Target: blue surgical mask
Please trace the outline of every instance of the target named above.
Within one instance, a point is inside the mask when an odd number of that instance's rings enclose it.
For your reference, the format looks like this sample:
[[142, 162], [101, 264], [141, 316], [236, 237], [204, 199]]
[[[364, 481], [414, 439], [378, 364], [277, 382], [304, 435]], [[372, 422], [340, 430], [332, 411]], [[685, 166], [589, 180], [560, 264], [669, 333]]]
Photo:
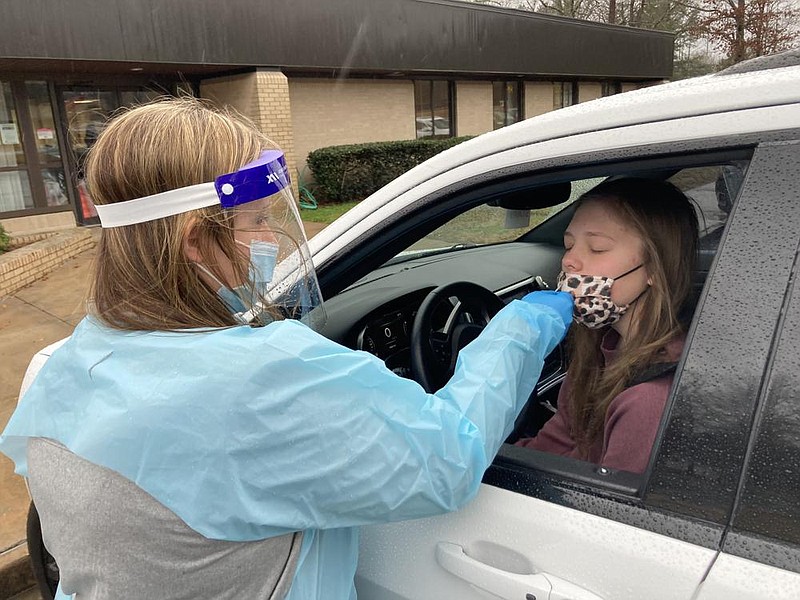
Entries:
[[[250, 279], [259, 292], [266, 292], [266, 289], [261, 289], [272, 280], [276, 264], [279, 247], [276, 243], [252, 240], [249, 246], [251, 266], [250, 264], [249, 275]], [[237, 240], [236, 243], [245, 246], [245, 244]]]
[[231, 288], [226, 286], [203, 265], [198, 263], [198, 267], [215, 280], [219, 285], [216, 293], [224, 302], [234, 316], [238, 318], [249, 312], [267, 293], [269, 284], [273, 278], [279, 246], [275, 243], [252, 240], [249, 246], [235, 239], [237, 244], [248, 247], [250, 252], [250, 265], [248, 271], [249, 284], [242, 285]]
[[248, 294], [247, 290], [244, 286], [240, 286], [234, 289], [233, 290], [225, 286], [220, 286], [215, 293], [222, 299], [233, 315], [238, 315], [246, 312], [250, 309], [245, 304], [242, 298]]

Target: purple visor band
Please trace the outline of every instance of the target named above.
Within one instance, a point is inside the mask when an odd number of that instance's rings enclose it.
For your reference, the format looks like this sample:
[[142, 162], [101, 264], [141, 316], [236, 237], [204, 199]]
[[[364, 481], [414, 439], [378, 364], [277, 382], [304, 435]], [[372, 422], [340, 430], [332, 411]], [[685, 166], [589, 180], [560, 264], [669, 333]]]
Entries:
[[226, 209], [273, 195], [290, 185], [289, 175], [283, 153], [279, 150], [264, 150], [258, 159], [245, 165], [235, 172], [219, 176], [215, 180], [215, 188], [222, 207]]

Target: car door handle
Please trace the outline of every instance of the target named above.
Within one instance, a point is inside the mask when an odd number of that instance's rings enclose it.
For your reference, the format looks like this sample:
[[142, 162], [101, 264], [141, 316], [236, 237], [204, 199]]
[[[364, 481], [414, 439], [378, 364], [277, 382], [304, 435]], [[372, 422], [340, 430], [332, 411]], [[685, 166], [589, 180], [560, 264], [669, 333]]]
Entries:
[[436, 560], [443, 569], [479, 589], [508, 600], [603, 600], [599, 596], [563, 579], [545, 573], [529, 574], [514, 573], [496, 568], [468, 556], [462, 546], [447, 542], [439, 542], [436, 547]]

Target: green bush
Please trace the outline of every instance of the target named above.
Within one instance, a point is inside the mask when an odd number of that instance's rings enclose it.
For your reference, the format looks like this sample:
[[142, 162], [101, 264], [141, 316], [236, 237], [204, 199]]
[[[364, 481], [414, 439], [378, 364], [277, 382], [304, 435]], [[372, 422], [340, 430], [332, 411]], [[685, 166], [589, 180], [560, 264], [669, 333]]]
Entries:
[[0, 254], [4, 253], [9, 249], [11, 241], [9, 234], [5, 230], [1, 223], [0, 225]]
[[384, 185], [420, 163], [444, 150], [470, 138], [468, 137], [453, 138], [409, 140], [325, 147], [313, 151], [308, 155], [307, 163], [314, 176], [314, 188], [317, 200], [330, 202], [361, 201]]

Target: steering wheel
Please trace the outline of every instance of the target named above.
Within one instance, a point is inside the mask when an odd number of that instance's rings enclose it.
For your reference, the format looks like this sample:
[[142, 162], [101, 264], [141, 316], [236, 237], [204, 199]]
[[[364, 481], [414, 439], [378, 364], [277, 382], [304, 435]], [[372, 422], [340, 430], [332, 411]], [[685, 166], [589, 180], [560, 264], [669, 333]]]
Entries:
[[[427, 392], [433, 392], [440, 388], [454, 373], [458, 352], [471, 341], [475, 339], [492, 318], [504, 305], [503, 301], [488, 289], [472, 282], [462, 281], [440, 286], [431, 291], [422, 302], [412, 325], [410, 343], [412, 376]], [[444, 304], [450, 314], [443, 330], [434, 330], [433, 321], [434, 316], [441, 308]]]

